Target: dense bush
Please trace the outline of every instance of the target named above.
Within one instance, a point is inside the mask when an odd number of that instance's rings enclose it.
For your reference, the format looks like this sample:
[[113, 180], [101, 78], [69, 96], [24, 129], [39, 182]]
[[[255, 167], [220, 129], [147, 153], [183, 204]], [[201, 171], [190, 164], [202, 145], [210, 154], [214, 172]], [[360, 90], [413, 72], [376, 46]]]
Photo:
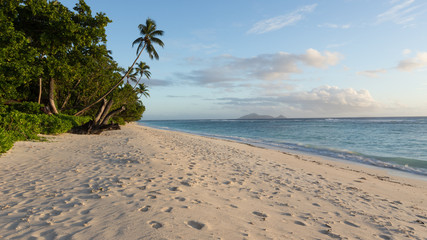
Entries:
[[[66, 132], [75, 126], [81, 125], [89, 121], [92, 117], [78, 117], [60, 114], [54, 115], [49, 115], [41, 113], [36, 113], [41, 106], [36, 103], [26, 103], [22, 104], [16, 104], [9, 106], [0, 105], [1, 112], [0, 113], [0, 153], [6, 152], [8, 150], [12, 147], [14, 142], [24, 140], [39, 140], [38, 134], [57, 134]], [[18, 111], [15, 109], [19, 109], [26, 112]]]
[[21, 102], [23, 103], [18, 103], [7, 105], [3, 105], [2, 104], [3, 108], [1, 107], [0, 106], [0, 112], [3, 112], [1, 109], [4, 109], [4, 113], [5, 112], [9, 112], [14, 110], [25, 113], [32, 114], [40, 114], [42, 113], [41, 108], [45, 106], [43, 104], [39, 104], [35, 102]]

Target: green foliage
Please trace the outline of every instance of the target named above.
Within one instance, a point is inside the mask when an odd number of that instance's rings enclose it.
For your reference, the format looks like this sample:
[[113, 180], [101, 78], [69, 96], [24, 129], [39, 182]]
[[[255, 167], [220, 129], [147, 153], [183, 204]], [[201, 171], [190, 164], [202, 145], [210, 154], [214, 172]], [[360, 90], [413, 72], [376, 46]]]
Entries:
[[159, 56], [157, 52], [154, 47], [153, 43], [155, 43], [163, 48], [164, 44], [158, 37], [163, 36], [164, 32], [162, 30], [158, 30], [155, 21], [147, 17], [145, 25], [141, 24], [137, 27], [139, 28], [141, 37], [137, 38], [133, 43], [133, 45], [138, 44], [137, 53], [142, 51], [145, 49], [151, 59], [155, 58], [155, 59], [159, 60]]
[[11, 111], [15, 110], [21, 112], [31, 114], [40, 114], [42, 113], [41, 109], [45, 106], [43, 104], [39, 104], [35, 102], [23, 102], [21, 103], [16, 103], [9, 105], [0, 105], [0, 110], [3, 106], [4, 110], [5, 111], [0, 111], [1, 112]]
[[60, 114], [55, 115], [39, 114], [34, 114], [26, 113], [15, 110], [17, 108], [21, 108], [31, 112], [35, 108], [27, 108], [32, 104], [16, 104], [16, 105], [7, 107], [1, 106], [4, 109], [8, 108], [9, 111], [0, 113], [0, 153], [5, 152], [11, 148], [16, 141], [29, 140], [38, 140], [39, 138], [36, 134], [57, 134], [69, 131], [72, 127], [81, 125], [87, 122], [92, 118], [88, 117], [78, 117]]
[[36, 64], [35, 64], [38, 53], [30, 44], [30, 39], [26, 37], [25, 33], [15, 29], [14, 21], [19, 12], [19, 7], [23, 1], [18, 0], [14, 1], [0, 1], [0, 83], [0, 102], [5, 99], [13, 99], [17, 100], [26, 98], [32, 92], [29, 88], [30, 83], [34, 77], [40, 74], [42, 69]]
[[141, 119], [143, 114], [145, 110], [145, 106], [139, 101], [126, 105], [126, 110], [120, 114], [115, 118], [113, 116], [113, 120], [114, 120], [120, 124], [123, 124], [118, 120], [115, 119], [117, 118], [121, 118], [124, 122], [128, 122], [137, 121]]
[[[126, 110], [113, 118], [115, 122], [122, 124], [126, 122], [139, 120], [145, 110], [145, 105], [139, 100], [139, 95], [149, 96], [148, 91], [140, 81], [143, 76], [150, 79], [149, 67], [143, 63], [138, 64], [135, 80], [135, 87], [121, 82], [120, 66], [111, 58], [111, 53], [106, 46], [106, 36], [105, 27], [112, 21], [103, 13], [97, 13], [93, 16], [90, 8], [83, 0], [79, 0], [73, 9], [69, 9], [58, 1], [42, 0], [16, 0], [12, 1], [0, 1], [0, 152], [4, 152], [12, 146], [13, 142], [21, 140], [38, 139], [37, 133], [54, 134], [65, 132], [74, 126], [80, 125], [86, 122], [95, 115], [97, 109], [91, 109], [85, 113], [87, 117], [73, 117], [64, 114], [75, 114], [84, 107], [103, 97], [106, 91], [113, 93], [107, 97], [114, 99], [115, 104], [112, 109], [125, 106]], [[148, 19], [144, 25], [139, 25], [141, 36], [133, 43], [138, 45], [138, 52], [146, 51], [150, 58], [158, 59], [158, 55], [154, 48], [153, 43], [163, 47], [163, 42], [156, 37], [163, 36], [163, 31], [157, 29], [154, 20]], [[49, 99], [52, 95], [60, 114], [46, 115], [40, 110], [45, 106], [49, 106]], [[42, 105], [36, 103], [39, 99], [40, 93]], [[49, 83], [51, 79], [53, 84], [51, 89]], [[19, 103], [4, 105], [13, 102]]]
[[125, 106], [126, 110], [117, 115], [113, 117], [113, 121], [122, 124], [125, 122], [137, 121], [141, 119], [142, 115], [145, 110], [145, 107], [139, 99], [138, 94], [133, 88], [130, 84], [125, 84], [124, 86], [116, 90], [114, 95], [112, 96], [115, 103], [113, 106], [113, 110], [122, 106]]
[[[15, 1], [0, 1], [0, 103], [7, 100], [30, 101], [37, 101], [39, 90], [39, 80], [42, 80], [42, 102], [47, 103], [49, 91], [53, 91], [56, 103], [61, 105], [61, 110], [75, 111], [95, 99], [112, 86], [119, 75], [117, 63], [110, 57], [110, 53], [106, 48], [106, 37], [105, 28], [111, 20], [102, 13], [98, 13], [93, 17], [89, 6], [82, 0], [78, 2], [72, 11], [57, 1], [40, 0], [32, 1], [17, 0]], [[49, 89], [49, 79], [55, 79], [56, 89]]]

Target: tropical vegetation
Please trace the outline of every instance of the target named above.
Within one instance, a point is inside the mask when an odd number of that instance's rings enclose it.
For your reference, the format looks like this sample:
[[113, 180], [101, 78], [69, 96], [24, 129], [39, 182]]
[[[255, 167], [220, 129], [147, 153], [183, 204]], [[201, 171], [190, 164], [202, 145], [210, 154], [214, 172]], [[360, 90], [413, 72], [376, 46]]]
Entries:
[[140, 97], [149, 97], [148, 89], [142, 79], [151, 79], [150, 67], [144, 62], [138, 62], [144, 50], [151, 59], [160, 59], [154, 45], [165, 46], [159, 38], [164, 32], [157, 29], [156, 22], [148, 17], [145, 23], [138, 26], [140, 35], [131, 45], [137, 45], [137, 55], [132, 65], [125, 72], [113, 58], [107, 46], [106, 26], [112, 21], [103, 13], [94, 14], [84, 0], [79, 0], [73, 9], [69, 9], [57, 1], [41, 0], [17, 0], [13, 1], [0, 1], [0, 152], [6, 152], [16, 140], [37, 139], [39, 133], [53, 134], [68, 131], [72, 128], [90, 123], [90, 129], [98, 129], [112, 122], [123, 124], [126, 122], [140, 120], [145, 109]]

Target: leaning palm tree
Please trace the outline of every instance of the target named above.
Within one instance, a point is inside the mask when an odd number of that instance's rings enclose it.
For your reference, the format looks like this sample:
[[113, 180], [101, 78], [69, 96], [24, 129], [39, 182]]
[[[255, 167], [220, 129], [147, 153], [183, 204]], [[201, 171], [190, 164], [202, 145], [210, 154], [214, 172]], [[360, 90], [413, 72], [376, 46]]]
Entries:
[[144, 50], [148, 53], [149, 57], [152, 59], [154, 58], [158, 60], [159, 56], [153, 45], [154, 43], [164, 48], [164, 43], [157, 36], [162, 36], [164, 32], [162, 30], [158, 30], [155, 21], [147, 17], [145, 25], [141, 23], [138, 27], [140, 31], [141, 36], [134, 41], [132, 45], [138, 44], [137, 52], [137, 56], [135, 60], [128, 70], [128, 72], [109, 90], [98, 99], [98, 100], [87, 106], [80, 111], [73, 115], [78, 116], [82, 114], [99, 102], [101, 101], [107, 96], [122, 83], [122, 81], [126, 78]]
[[135, 85], [133, 89], [135, 89], [138, 85], [143, 76], [144, 76], [148, 79], [150, 79], [151, 75], [151, 72], [147, 69], [151, 69], [150, 68], [145, 62], [142, 62], [138, 63], [136, 68], [135, 69], [137, 74], [139, 74], [139, 79], [137, 80]]
[[129, 80], [133, 82], [134, 82], [138, 81], [136, 80], [137, 78], [138, 72], [135, 71], [135, 68], [131, 68], [133, 69], [124, 70], [124, 69], [120, 72], [123, 73], [125, 76], [127, 73], [127, 84], [129, 84]]
[[[137, 53], [139, 59], [139, 56], [145, 48], [151, 59], [155, 58], [155, 59], [159, 60], [159, 56], [157, 52], [154, 47], [153, 43], [155, 43], [162, 47], [164, 46], [164, 43], [157, 37], [159, 36], [163, 36], [164, 32], [161, 30], [157, 30], [157, 27], [155, 21], [149, 18], [147, 18], [146, 23], [145, 25], [141, 24], [138, 27], [140, 31], [141, 37], [137, 38], [133, 43], [132, 46], [133, 46], [138, 43]], [[137, 61], [135, 60], [134, 64]]]

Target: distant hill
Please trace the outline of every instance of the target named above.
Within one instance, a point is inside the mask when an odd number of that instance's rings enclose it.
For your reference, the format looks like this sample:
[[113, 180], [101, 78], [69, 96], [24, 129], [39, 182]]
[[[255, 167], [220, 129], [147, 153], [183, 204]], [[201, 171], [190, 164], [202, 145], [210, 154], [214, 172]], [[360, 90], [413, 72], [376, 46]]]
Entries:
[[268, 115], [260, 115], [255, 113], [251, 113], [251, 114], [246, 115], [239, 118], [237, 119], [246, 120], [250, 120], [267, 119], [282, 119], [286, 118], [285, 116], [281, 115], [275, 118], [275, 117]]

